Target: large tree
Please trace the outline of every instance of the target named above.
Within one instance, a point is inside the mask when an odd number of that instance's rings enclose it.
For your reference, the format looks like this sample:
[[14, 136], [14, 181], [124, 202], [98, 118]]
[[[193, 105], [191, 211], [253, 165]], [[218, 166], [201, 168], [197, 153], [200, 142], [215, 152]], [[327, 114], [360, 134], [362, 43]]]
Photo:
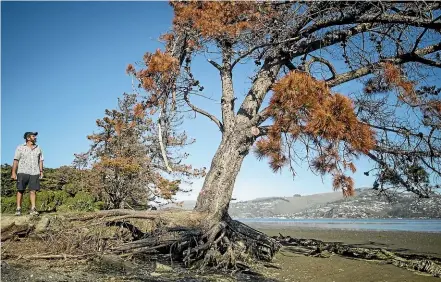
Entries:
[[[194, 215], [204, 219], [197, 221], [196, 228], [202, 232], [197, 242], [189, 238], [199, 233], [189, 233], [188, 229], [172, 229], [181, 232], [172, 248], [177, 253], [182, 252], [187, 263], [205, 256], [206, 262], [233, 265], [247, 253], [262, 259], [270, 259], [278, 247], [277, 243], [261, 233], [230, 219], [228, 209], [237, 175], [244, 159], [254, 147], [258, 157], [268, 158], [270, 167], [276, 171], [296, 161], [303, 162], [319, 173], [333, 175], [334, 189], [341, 189], [345, 195], [353, 194], [354, 184], [348, 173], [356, 170], [353, 160], [360, 156], [368, 156], [376, 165], [368, 172], [376, 175], [375, 189], [394, 188], [412, 192], [421, 197], [428, 197], [436, 191], [441, 169], [441, 138], [440, 134], [441, 104], [438, 95], [440, 91], [433, 78], [440, 75], [441, 25], [440, 2], [331, 2], [327, 1], [299, 2], [286, 1], [268, 2], [216, 2], [171, 2], [174, 12], [173, 29], [162, 37], [165, 42], [165, 50], [145, 54], [142, 66], [129, 65], [127, 71], [139, 80], [139, 87], [145, 89], [146, 97], [142, 104], [145, 110], [158, 114], [162, 124], [166, 124], [162, 117], [167, 113], [193, 111], [210, 119], [221, 132], [222, 137], [197, 200]], [[193, 104], [190, 97], [204, 94], [204, 87], [192, 71], [192, 63], [196, 57], [207, 57], [207, 66], [217, 69], [221, 84], [220, 117]], [[233, 74], [237, 66], [243, 63], [254, 69], [248, 92], [242, 98], [234, 92]], [[351, 95], [337, 93], [336, 87], [355, 80], [364, 84], [364, 88]], [[135, 245], [146, 246], [152, 242]]]

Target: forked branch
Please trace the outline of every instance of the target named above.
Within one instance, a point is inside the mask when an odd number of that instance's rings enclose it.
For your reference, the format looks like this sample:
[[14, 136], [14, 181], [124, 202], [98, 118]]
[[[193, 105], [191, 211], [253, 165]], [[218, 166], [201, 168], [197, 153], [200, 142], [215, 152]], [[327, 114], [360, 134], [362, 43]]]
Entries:
[[184, 99], [189, 107], [194, 111], [207, 117], [215, 123], [218, 127], [221, 132], [223, 132], [223, 124], [213, 115], [204, 110], [199, 108], [190, 102], [190, 100], [188, 96], [188, 92], [185, 92], [184, 95]]

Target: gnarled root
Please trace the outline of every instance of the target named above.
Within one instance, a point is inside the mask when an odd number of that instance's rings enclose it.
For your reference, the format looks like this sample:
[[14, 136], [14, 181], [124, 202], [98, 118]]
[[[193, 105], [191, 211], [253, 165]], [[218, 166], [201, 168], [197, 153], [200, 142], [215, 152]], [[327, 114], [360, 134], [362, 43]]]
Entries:
[[[111, 211], [104, 211], [73, 217], [65, 216], [52, 220], [53, 226], [34, 239], [43, 238], [54, 253], [35, 253], [37, 258], [60, 258], [66, 256], [79, 257], [89, 257], [97, 254], [116, 253], [123, 257], [133, 257], [142, 258], [146, 254], [161, 254], [175, 261], [179, 261], [189, 267], [197, 267], [202, 269], [208, 266], [224, 269], [241, 270], [248, 269], [248, 266], [257, 260], [270, 261], [281, 246], [277, 241], [262, 233], [244, 224], [225, 216], [222, 220], [214, 219], [204, 212], [177, 210], [147, 211], [115, 210]], [[6, 227], [2, 235], [10, 231]]]
[[155, 232], [142, 239], [128, 243], [112, 250], [117, 253], [123, 253], [136, 254], [157, 252], [169, 254], [173, 260], [178, 260], [183, 261], [186, 266], [197, 266], [203, 269], [207, 266], [212, 266], [217, 268], [239, 270], [249, 269], [248, 264], [252, 263], [253, 259], [270, 261], [281, 246], [277, 241], [262, 233], [240, 222], [228, 218], [228, 219], [215, 223], [206, 231], [202, 228], [175, 227], [162, 229]]
[[295, 247], [299, 253], [307, 255], [322, 257], [327, 257], [331, 253], [347, 257], [369, 260], [380, 260], [385, 261], [398, 267], [414, 270], [430, 274], [436, 277], [441, 277], [441, 260], [437, 258], [419, 255], [396, 253], [384, 249], [376, 248], [368, 248], [356, 247], [336, 242], [325, 242], [313, 239], [299, 239], [288, 236], [284, 236], [280, 234], [280, 236], [272, 237], [286, 246]]

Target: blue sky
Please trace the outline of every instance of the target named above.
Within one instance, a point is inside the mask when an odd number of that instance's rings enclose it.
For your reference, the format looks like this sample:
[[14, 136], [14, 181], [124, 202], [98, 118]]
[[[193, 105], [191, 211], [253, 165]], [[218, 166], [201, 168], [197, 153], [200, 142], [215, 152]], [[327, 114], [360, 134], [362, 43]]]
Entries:
[[[167, 2], [1, 2], [1, 163], [11, 163], [16, 146], [23, 142], [23, 133], [27, 131], [39, 131], [38, 143], [45, 153], [45, 167], [57, 167], [71, 164], [74, 153], [87, 151], [89, 146], [86, 136], [96, 130], [95, 120], [104, 116], [104, 109], [116, 107], [117, 99], [125, 92], [131, 92], [131, 78], [125, 74], [126, 65], [141, 60], [145, 51], [152, 51], [162, 46], [156, 39], [170, 28], [173, 13]], [[234, 195], [239, 200], [271, 196], [290, 196], [294, 194], [309, 194], [332, 191], [330, 178], [321, 178], [307, 171], [306, 166], [297, 170], [297, 175], [294, 179], [288, 170], [275, 174], [268, 168], [266, 161], [258, 161], [251, 154], [245, 160], [237, 180]], [[189, 162], [196, 167], [208, 167], [220, 141], [220, 133], [207, 118], [199, 116], [183, 125], [190, 137], [196, 138], [196, 143], [187, 150], [190, 154]], [[214, 98], [219, 97], [220, 85], [217, 70], [200, 58], [195, 66], [195, 73], [206, 89], [205, 93]], [[240, 97], [246, 92], [249, 83], [244, 74], [247, 66], [239, 66], [235, 78], [236, 95]], [[357, 187], [372, 185], [373, 179], [362, 174], [369, 168], [368, 162], [362, 159], [359, 163], [359, 170], [354, 176]], [[195, 99], [194, 104], [219, 114], [219, 105], [207, 99]], [[180, 199], [195, 199], [203, 181], [198, 179], [193, 186], [193, 192], [187, 195], [179, 195]], [[345, 91], [357, 91], [350, 88]]]

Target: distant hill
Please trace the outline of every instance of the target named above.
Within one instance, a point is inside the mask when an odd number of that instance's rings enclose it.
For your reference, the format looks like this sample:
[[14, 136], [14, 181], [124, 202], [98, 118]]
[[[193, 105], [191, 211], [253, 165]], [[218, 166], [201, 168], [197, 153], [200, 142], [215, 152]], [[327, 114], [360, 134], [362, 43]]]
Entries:
[[[260, 198], [248, 201], [232, 202], [229, 211], [230, 215], [235, 218], [441, 218], [441, 196], [434, 196], [429, 199], [418, 199], [411, 193], [398, 194], [393, 201], [388, 201], [386, 198], [378, 196], [375, 191], [367, 188], [358, 188], [355, 196], [346, 198], [343, 197], [341, 192], [333, 192], [302, 196], [296, 195], [293, 197], [274, 197]], [[195, 205], [196, 201], [185, 201], [181, 208], [188, 209], [192, 209]]]
[[291, 197], [284, 197], [262, 198], [255, 199], [255, 200], [232, 203], [229, 210], [231, 216], [238, 218], [270, 217], [278, 217], [283, 214], [291, 214], [303, 211], [303, 210], [328, 203], [338, 200], [343, 199], [342, 192], [332, 192], [330, 193], [324, 193], [311, 195]]
[[[338, 200], [343, 199], [342, 192], [332, 192], [330, 193], [326, 193], [302, 196], [298, 195], [294, 197], [274, 197], [258, 198], [253, 200], [247, 201], [232, 202], [230, 205], [230, 215], [234, 217], [248, 218], [255, 217], [272, 217], [276, 215], [290, 213], [294, 213], [302, 211], [308, 208], [317, 206], [319, 204], [324, 204]], [[192, 201], [185, 201], [179, 204], [169, 204], [163, 207], [164, 208], [170, 207], [186, 209], [186, 210], [193, 209], [197, 201], [190, 200]]]
[[441, 218], [441, 196], [435, 195], [428, 199], [422, 199], [416, 198], [414, 194], [408, 193], [399, 194], [394, 197], [392, 201], [388, 201], [386, 198], [378, 196], [374, 190], [362, 190], [354, 197], [350, 197], [314, 207], [308, 208], [302, 211], [288, 214], [280, 215], [289, 218]]

